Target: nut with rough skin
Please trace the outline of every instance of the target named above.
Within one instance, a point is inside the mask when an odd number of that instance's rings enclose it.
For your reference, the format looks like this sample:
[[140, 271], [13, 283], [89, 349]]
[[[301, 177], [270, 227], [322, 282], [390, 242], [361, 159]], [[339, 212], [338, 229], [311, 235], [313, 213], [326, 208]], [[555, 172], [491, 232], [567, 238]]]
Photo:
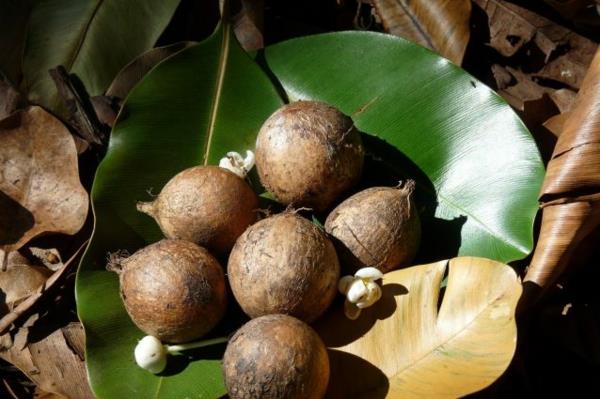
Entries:
[[415, 256], [419, 246], [421, 234], [420, 220], [412, 199], [412, 195], [415, 183], [411, 180], [401, 187], [373, 187], [360, 192], [348, 198], [334, 209], [327, 218], [325, 224], [325, 229], [334, 239], [342, 265], [354, 271], [367, 266], [376, 267], [384, 273], [409, 264]]
[[119, 274], [121, 296], [127, 311], [134, 323], [145, 333], [155, 337], [164, 342], [178, 343], [190, 341], [200, 337], [210, 331], [222, 318], [226, 309], [226, 295], [224, 274], [222, 268], [217, 261], [207, 250], [187, 241], [165, 239], [144, 248], [125, 258], [114, 258], [109, 262], [108, 269]]
[[236, 332], [228, 344], [223, 360], [223, 371], [225, 382], [229, 395], [233, 399], [318, 399], [324, 396], [329, 378], [329, 360], [325, 346], [317, 334], [306, 324], [292, 317], [284, 315], [268, 315], [251, 320]]
[[167, 238], [186, 240], [204, 246], [218, 254], [223, 254], [229, 251], [239, 236], [248, 226], [257, 220], [258, 198], [246, 181], [230, 171], [216, 166], [197, 166], [185, 170], [179, 173], [168, 182], [154, 202], [141, 202], [137, 204], [138, 210], [152, 216], [157, 222]]
[[309, 207], [318, 212], [328, 209], [338, 198], [358, 181], [361, 175], [364, 158], [364, 151], [360, 134], [354, 127], [352, 120], [335, 108], [321, 102], [307, 101], [299, 101], [281, 107], [265, 121], [258, 135], [256, 145], [256, 165], [261, 182], [275, 197], [279, 202], [300, 207]]
[[335, 297], [340, 270], [334, 246], [321, 229], [306, 219], [293, 213], [287, 212], [260, 221], [248, 228], [240, 237], [231, 252], [228, 264], [228, 277], [234, 296], [244, 311], [251, 317], [277, 313], [289, 314], [307, 322], [312, 322], [326, 310]]

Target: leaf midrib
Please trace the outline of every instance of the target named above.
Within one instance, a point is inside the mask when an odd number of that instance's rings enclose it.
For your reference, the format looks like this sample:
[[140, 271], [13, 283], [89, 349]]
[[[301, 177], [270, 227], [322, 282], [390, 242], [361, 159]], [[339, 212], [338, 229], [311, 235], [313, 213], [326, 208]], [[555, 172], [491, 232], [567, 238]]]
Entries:
[[[207, 128], [206, 146], [203, 155], [204, 159], [203, 161], [204, 165], [208, 165], [208, 158], [212, 141], [214, 135], [217, 117], [224, 79], [229, 54], [230, 34], [230, 28], [223, 22], [223, 37], [221, 45], [221, 50], [217, 73], [217, 82], [213, 96], [213, 99], [211, 107], [209, 124]], [[154, 395], [154, 399], [159, 399], [163, 383], [164, 377], [160, 376], [157, 382], [157, 387]]]
[[[439, 343], [433, 346], [429, 349], [424, 352], [422, 356], [412, 363], [407, 365], [399, 370], [393, 374], [390, 378], [395, 378], [410, 369], [413, 368], [426, 358], [430, 356], [435, 350], [443, 346], [448, 344], [460, 335], [466, 331], [468, 327], [469, 327], [478, 320], [482, 313], [491, 307], [495, 303], [502, 299], [503, 295], [502, 293], [499, 293], [480, 310], [469, 322], [464, 324], [460, 329], [446, 339]], [[436, 317], [436, 326], [439, 319], [439, 317]], [[446, 267], [450, 267], [449, 263]], [[435, 316], [439, 316], [439, 312], [438, 314]]]
[[402, 8], [405, 13], [410, 19], [415, 27], [421, 35], [431, 49], [435, 49], [437, 48], [432, 41], [430, 37], [427, 33], [424, 27], [422, 27], [418, 20], [412, 13], [409, 5], [405, 4], [404, 0], [396, 0], [397, 4]]
[[104, 2], [104, 0], [98, 0], [90, 16], [81, 33], [78, 38], [77, 44], [68, 61], [65, 65], [66, 70], [70, 72], [72, 69], [82, 48], [88, 33], [93, 22], [101, 6]]
[[205, 149], [203, 155], [203, 164], [208, 166], [209, 155], [215, 130], [216, 122], [224, 80], [225, 73], [229, 54], [230, 32], [229, 26], [223, 22], [222, 32], [223, 30], [223, 37], [221, 45], [221, 51], [217, 73], [217, 82], [213, 96], [213, 100], [211, 104], [210, 117], [209, 124], [207, 128], [207, 133]]

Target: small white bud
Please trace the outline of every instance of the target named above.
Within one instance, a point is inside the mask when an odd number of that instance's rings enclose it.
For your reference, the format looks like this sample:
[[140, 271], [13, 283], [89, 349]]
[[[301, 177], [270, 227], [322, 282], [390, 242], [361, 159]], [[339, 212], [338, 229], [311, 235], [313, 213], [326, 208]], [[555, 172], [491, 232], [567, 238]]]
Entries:
[[154, 374], [157, 374], [161, 372], [165, 369], [167, 361], [167, 353], [166, 349], [156, 337], [150, 336], [146, 336], [138, 342], [135, 348], [134, 353], [135, 360], [138, 366]]
[[221, 159], [219, 163], [219, 167], [229, 170], [237, 175], [242, 178], [245, 178], [248, 173], [254, 165], [255, 161], [255, 157], [253, 152], [248, 150], [246, 152], [246, 156], [244, 159], [239, 153], [232, 151], [228, 152], [225, 157]]
[[382, 289], [375, 281], [383, 278], [383, 273], [374, 267], [366, 267], [358, 270], [354, 276], [345, 276], [341, 278], [338, 284], [338, 289], [342, 294], [346, 296], [346, 301], [344, 307], [344, 312], [349, 319], [354, 320], [360, 316], [360, 310], [371, 306], [381, 298], [382, 294]]
[[345, 276], [340, 279], [340, 280], [338, 284], [338, 289], [341, 294], [346, 295], [350, 286], [355, 280], [353, 276]]
[[368, 292], [367, 297], [369, 301], [373, 303], [377, 301], [381, 298], [382, 294], [382, 290], [379, 284], [378, 284], [374, 281], [370, 281], [366, 284]]
[[359, 279], [355, 279], [350, 285], [346, 295], [348, 300], [354, 304], [358, 302], [363, 301], [366, 297], [368, 293], [367, 287], [363, 281]]
[[360, 269], [355, 273], [355, 277], [371, 280], [378, 280], [383, 278], [383, 274], [381, 271], [374, 267], [365, 267]]
[[246, 156], [243, 161], [243, 165], [246, 172], [246, 174], [254, 167], [255, 163], [255, 156], [253, 152], [249, 150], [246, 151]]
[[356, 302], [356, 306], [362, 309], [372, 306], [375, 303], [380, 299], [382, 295], [382, 291], [380, 286], [376, 283], [370, 280], [367, 284], [367, 290], [368, 292], [364, 300], [357, 303]]

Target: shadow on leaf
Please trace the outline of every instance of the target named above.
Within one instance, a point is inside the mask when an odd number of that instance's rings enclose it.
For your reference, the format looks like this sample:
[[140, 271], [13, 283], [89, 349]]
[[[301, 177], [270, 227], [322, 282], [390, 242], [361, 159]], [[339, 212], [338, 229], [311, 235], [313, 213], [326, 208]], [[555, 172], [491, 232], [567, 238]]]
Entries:
[[7, 245], [14, 244], [29, 230], [34, 226], [34, 218], [32, 213], [10, 197], [1, 191], [0, 192], [0, 227], [0, 245]]
[[344, 315], [343, 308], [343, 300], [336, 301], [329, 312], [324, 315], [316, 324], [314, 327], [321, 337], [327, 347], [340, 347], [349, 344], [364, 335], [374, 324], [378, 320], [383, 320], [391, 316], [396, 309], [396, 296], [408, 294], [408, 290], [403, 286], [399, 284], [384, 284], [382, 287], [382, 298], [373, 306], [363, 310], [360, 316], [357, 320], [350, 320]]
[[420, 215], [422, 227], [422, 234], [421, 245], [413, 264], [427, 263], [441, 259], [449, 259], [457, 256], [461, 245], [461, 230], [467, 220], [466, 216], [462, 215], [451, 220], [443, 219], [435, 216], [438, 203], [436, 190], [432, 182], [422, 170], [399, 150], [378, 137], [368, 134], [363, 134], [362, 138], [366, 149], [365, 163], [363, 177], [357, 191], [376, 186], [396, 186], [401, 181], [411, 179], [416, 181], [415, 202]]
[[325, 397], [330, 398], [368, 397], [373, 399], [386, 397], [389, 389], [389, 383], [388, 379], [382, 371], [371, 363], [357, 356], [344, 352], [329, 348], [328, 352], [330, 364], [330, 378], [328, 388]]

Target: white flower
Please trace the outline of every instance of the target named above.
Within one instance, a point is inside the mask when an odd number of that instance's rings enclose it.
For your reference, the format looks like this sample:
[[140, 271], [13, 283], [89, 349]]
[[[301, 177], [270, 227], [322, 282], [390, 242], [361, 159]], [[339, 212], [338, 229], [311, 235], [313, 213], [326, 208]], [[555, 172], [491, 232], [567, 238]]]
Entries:
[[376, 302], [381, 298], [382, 294], [381, 286], [374, 281], [383, 278], [383, 274], [377, 269], [373, 267], [365, 267], [357, 271], [354, 276], [345, 276], [341, 278], [338, 284], [338, 288], [341, 293], [347, 297], [344, 306], [344, 313], [349, 319], [354, 320], [358, 318], [362, 309], [372, 306]]
[[225, 157], [220, 160], [219, 165], [221, 167], [227, 169], [231, 171], [240, 177], [245, 178], [246, 176], [253, 167], [255, 163], [255, 157], [252, 151], [248, 150], [246, 152], [246, 156], [244, 159], [239, 153], [231, 151], [227, 153]]

